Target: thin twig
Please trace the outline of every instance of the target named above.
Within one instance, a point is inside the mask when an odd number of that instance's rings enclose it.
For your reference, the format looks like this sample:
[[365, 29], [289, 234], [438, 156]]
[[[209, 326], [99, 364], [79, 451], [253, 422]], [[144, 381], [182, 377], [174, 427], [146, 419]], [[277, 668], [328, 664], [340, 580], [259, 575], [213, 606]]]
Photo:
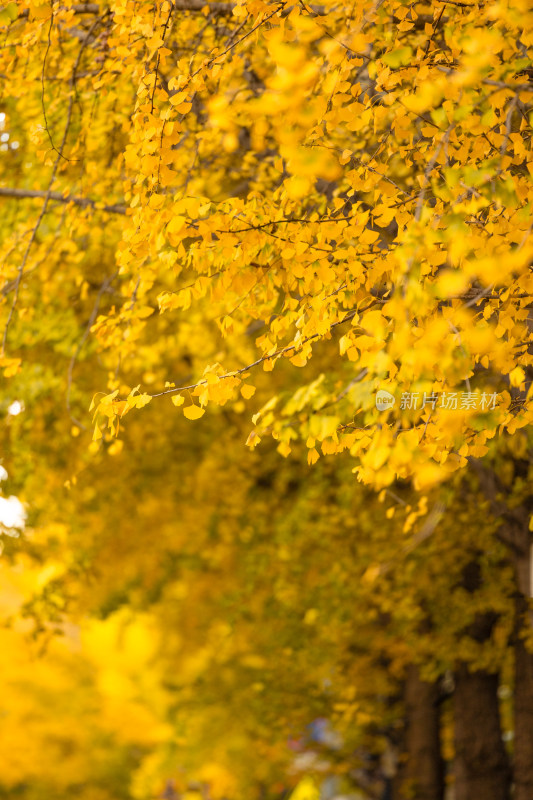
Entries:
[[51, 200], [67, 204], [72, 203], [81, 207], [88, 207], [105, 212], [124, 215], [127, 211], [126, 206], [118, 204], [107, 205], [101, 206], [97, 200], [69, 195], [64, 195], [59, 192], [51, 192], [36, 190], [23, 189], [8, 187], [0, 187], [0, 197], [4, 197], [20, 199], [43, 198], [47, 197]]
[[[323, 335], [316, 333], [307, 337], [300, 342], [281, 348], [270, 354], [261, 357], [252, 363], [237, 370], [219, 376], [220, 380], [232, 378], [245, 373], [252, 368], [270, 360], [276, 359], [280, 356], [292, 351], [301, 349], [305, 344]], [[159, 397], [164, 395], [173, 394], [183, 391], [194, 389], [207, 384], [207, 380], [204, 379], [194, 384], [179, 387], [175, 387], [156, 393], [151, 394], [151, 397]], [[354, 310], [349, 312], [341, 319], [331, 325], [328, 332], [349, 321], [356, 315], [357, 311]]]
[[[52, 187], [56, 177], [60, 161], [63, 157], [62, 152], [65, 146], [71, 122], [74, 96], [73, 96], [76, 79], [76, 73], [81, 61], [81, 58], [86, 45], [82, 43], [72, 70], [70, 81], [71, 92], [67, 112], [67, 116], [62, 139], [59, 149], [56, 149], [57, 156], [53, 165], [48, 187], [44, 197], [44, 202], [36, 222], [34, 226], [17, 274], [13, 298], [4, 330], [1, 349], [0, 351], [1, 355], [5, 354], [8, 332], [18, 300], [20, 288], [25, 269], [29, 256], [32, 247], [43, 219], [47, 211], [52, 193]], [[92, 27], [96, 24], [96, 20]]]

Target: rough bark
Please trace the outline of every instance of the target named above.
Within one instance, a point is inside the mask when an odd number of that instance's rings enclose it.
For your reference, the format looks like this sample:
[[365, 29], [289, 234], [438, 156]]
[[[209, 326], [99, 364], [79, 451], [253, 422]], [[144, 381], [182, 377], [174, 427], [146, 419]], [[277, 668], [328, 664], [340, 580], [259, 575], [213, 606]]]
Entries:
[[510, 769], [502, 738], [498, 697], [498, 676], [482, 671], [470, 672], [466, 664], [460, 664], [457, 668], [455, 678], [455, 800], [507, 800], [510, 796]]
[[513, 800], [532, 800], [533, 796], [533, 654], [526, 649], [522, 634], [529, 623], [528, 605], [526, 597], [520, 595], [517, 599], [517, 626], [514, 649], [515, 657], [514, 728], [514, 753], [513, 766], [514, 788]]
[[456, 669], [455, 680], [454, 716], [455, 720], [455, 800], [507, 800], [510, 796], [510, 770], [501, 732], [498, 696], [498, 676], [484, 671], [470, 672], [467, 665], [461, 663]]
[[514, 459], [513, 464], [515, 478], [520, 478], [531, 491], [525, 493], [519, 506], [508, 504], [503, 501], [509, 489], [502, 483], [495, 470], [476, 459], [469, 459], [478, 477], [480, 488], [490, 503], [492, 512], [503, 523], [497, 534], [499, 539], [507, 545], [514, 568], [516, 585], [516, 616], [514, 650], [515, 658], [514, 717], [513, 800], [532, 800], [533, 796], [533, 654], [526, 650], [523, 635], [533, 624], [533, 615], [530, 604], [533, 595], [531, 554], [533, 545], [533, 538], [529, 528], [529, 519], [533, 511], [533, 497], [531, 475], [531, 452], [528, 458]]
[[[499, 674], [483, 670], [471, 670], [468, 664], [459, 661], [455, 670], [454, 715], [455, 727], [455, 758], [454, 762], [455, 782], [455, 800], [506, 800], [510, 797], [511, 773], [508, 758], [502, 738], [498, 693]], [[465, 628], [464, 633], [481, 645], [490, 638], [497, 616], [493, 611], [476, 614], [474, 621]], [[478, 559], [468, 562], [463, 571], [462, 587], [473, 595], [481, 587], [483, 578]]]
[[404, 736], [405, 757], [395, 784], [394, 798], [400, 800], [444, 800], [444, 767], [441, 753], [440, 730], [439, 695], [438, 685], [420, 680], [419, 670], [414, 666], [410, 666], [406, 679], [404, 694], [406, 726]]
[[[516, 603], [516, 618], [514, 644], [515, 667], [514, 708], [514, 751], [513, 762], [514, 800], [531, 800], [533, 796], [533, 654], [525, 648], [524, 634], [530, 630], [533, 623], [533, 615], [530, 604], [532, 595], [531, 574], [531, 558], [532, 538], [529, 529], [529, 517], [533, 510], [533, 495], [528, 495], [520, 507], [513, 509], [512, 515], [508, 515], [504, 529], [506, 535], [514, 544], [513, 552], [517, 588]], [[522, 463], [521, 473], [527, 475], [527, 471]]]

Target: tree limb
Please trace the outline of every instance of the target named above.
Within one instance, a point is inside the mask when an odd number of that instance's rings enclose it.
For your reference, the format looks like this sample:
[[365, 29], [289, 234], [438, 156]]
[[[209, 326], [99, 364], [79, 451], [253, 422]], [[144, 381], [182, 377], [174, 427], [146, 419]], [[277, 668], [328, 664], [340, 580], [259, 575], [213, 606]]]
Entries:
[[[175, 10], [182, 11], [200, 11], [207, 6], [210, 13], [223, 14], [231, 14], [236, 5], [234, 2], [220, 2], [216, 0], [212, 3], [207, 0], [174, 0], [172, 4]], [[77, 4], [71, 7], [75, 13], [83, 13], [98, 14], [101, 10], [97, 3], [83, 3]], [[325, 7], [318, 5], [312, 4], [308, 6], [316, 14], [321, 16], [325, 14]]]
[[89, 207], [109, 213], [126, 215], [126, 206], [117, 204], [99, 206], [98, 201], [88, 198], [73, 196], [69, 195], [65, 196], [58, 192], [53, 192], [49, 193], [45, 191], [20, 189], [9, 187], [0, 187], [0, 197], [7, 197], [19, 199], [38, 198], [44, 198], [48, 196], [50, 200], [65, 203], [72, 203], [81, 207]]

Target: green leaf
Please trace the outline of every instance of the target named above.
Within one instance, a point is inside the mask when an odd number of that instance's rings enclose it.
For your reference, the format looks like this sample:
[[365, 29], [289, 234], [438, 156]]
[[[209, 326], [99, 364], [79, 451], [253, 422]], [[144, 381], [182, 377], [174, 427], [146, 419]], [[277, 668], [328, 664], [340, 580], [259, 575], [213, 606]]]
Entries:
[[397, 68], [401, 66], [406, 65], [411, 61], [413, 53], [412, 48], [406, 46], [404, 47], [398, 48], [386, 54], [382, 58], [383, 62], [388, 66], [392, 68]]
[[8, 24], [12, 22], [18, 18], [18, 10], [16, 2], [10, 2], [5, 8], [0, 11], [0, 23]]

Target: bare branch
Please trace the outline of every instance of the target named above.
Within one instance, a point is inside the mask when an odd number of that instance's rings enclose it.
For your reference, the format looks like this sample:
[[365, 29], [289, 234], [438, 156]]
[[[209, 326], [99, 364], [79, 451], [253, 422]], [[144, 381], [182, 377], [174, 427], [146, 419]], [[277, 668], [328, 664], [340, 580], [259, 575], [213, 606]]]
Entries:
[[59, 192], [50, 192], [35, 190], [20, 189], [9, 187], [0, 187], [0, 196], [19, 199], [36, 198], [44, 198], [48, 197], [51, 200], [68, 204], [72, 203], [81, 207], [89, 207], [106, 212], [124, 215], [127, 211], [126, 206], [116, 204], [100, 206], [97, 200], [69, 195], [65, 196]]
[[[201, 12], [204, 8], [208, 8], [210, 13], [225, 15], [231, 15], [236, 4], [232, 2], [208, 2], [208, 0], [174, 0], [172, 5], [175, 10], [182, 11], [190, 11]], [[78, 14], [88, 13], [89, 14], [97, 14], [101, 12], [100, 7], [95, 3], [81, 3], [71, 7], [74, 12]], [[324, 6], [312, 4], [308, 6], [316, 15], [325, 15], [325, 10]]]
[[[501, 81], [485, 78], [481, 79], [481, 83], [498, 88], [511, 90], [515, 92], [528, 91], [533, 91], [533, 84], [529, 83], [511, 84]], [[437, 70], [449, 75], [453, 74], [457, 71], [447, 67], [437, 66]]]
[[98, 14], [100, 11], [100, 7], [95, 3], [85, 3], [81, 4], [78, 4], [71, 7], [74, 12], [80, 14], [85, 13]]
[[[252, 368], [265, 362], [275, 360], [281, 356], [294, 351], [298, 351], [307, 343], [321, 337], [321, 334], [316, 333], [307, 337], [300, 342], [277, 349], [275, 352], [261, 357], [246, 366], [219, 376], [221, 380], [235, 377], [245, 373]], [[207, 383], [207, 379], [203, 379], [191, 385], [170, 388], [156, 393], [152, 393], [150, 397], [159, 397], [165, 395], [178, 393], [182, 391], [194, 389]], [[354, 310], [349, 312], [341, 319], [330, 325], [329, 332], [352, 319], [358, 311]], [[358, 378], [365, 377], [359, 374]]]
[[[64, 130], [59, 148], [54, 147], [50, 133], [47, 128], [48, 134], [57, 155], [53, 165], [47, 191], [41, 194], [44, 201], [38, 217], [35, 223], [21, 262], [19, 266], [14, 288], [14, 294], [2, 337], [1, 354], [5, 355], [9, 329], [13, 318], [18, 300], [19, 292], [29, 256], [53, 194], [52, 187], [56, 178], [61, 158], [64, 158], [63, 153], [66, 143], [71, 123], [74, 98], [72, 93], [69, 99]], [[82, 42], [75, 62], [69, 83], [72, 91], [75, 89], [76, 75], [86, 45]], [[43, 113], [44, 111], [44, 63], [43, 61], [42, 82], [42, 87]], [[50, 32], [54, 17], [52, 13], [48, 36], [48, 47], [50, 44]], [[91, 31], [98, 22], [99, 17], [91, 26]]]
[[173, 5], [174, 10], [193, 11], [200, 11], [204, 8], [208, 7], [210, 13], [222, 14], [231, 14], [236, 4], [229, 2], [216, 2], [210, 3], [205, 0], [174, 0]]

